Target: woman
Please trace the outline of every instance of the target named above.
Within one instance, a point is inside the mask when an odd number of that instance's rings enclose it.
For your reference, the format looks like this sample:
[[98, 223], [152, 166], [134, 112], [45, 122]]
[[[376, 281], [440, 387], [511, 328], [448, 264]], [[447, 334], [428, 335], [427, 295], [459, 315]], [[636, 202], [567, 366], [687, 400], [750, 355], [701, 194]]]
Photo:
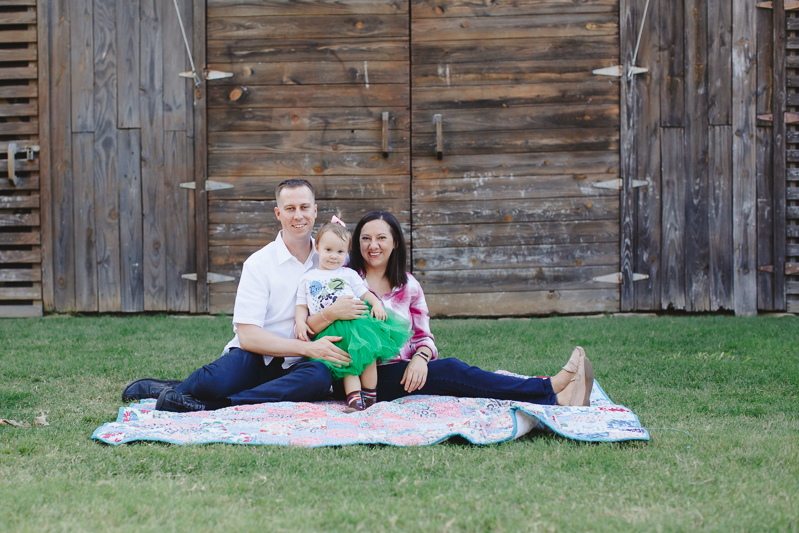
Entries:
[[[420, 284], [405, 268], [407, 255], [405, 242], [399, 222], [390, 212], [374, 211], [365, 216], [354, 229], [349, 266], [361, 274], [368, 288], [382, 299], [385, 307], [400, 315], [411, 323], [412, 338], [394, 359], [378, 367], [378, 401], [389, 401], [411, 394], [423, 394], [489, 398], [522, 401], [547, 405], [589, 405], [593, 378], [593, 369], [582, 348], [576, 347], [568, 363], [557, 375], [547, 378], [519, 378], [487, 372], [454, 358], [438, 359], [438, 354], [429, 325], [428, 310]], [[331, 320], [351, 320], [356, 318], [367, 308], [361, 301], [341, 299], [326, 310]], [[315, 324], [309, 323], [316, 332]]]

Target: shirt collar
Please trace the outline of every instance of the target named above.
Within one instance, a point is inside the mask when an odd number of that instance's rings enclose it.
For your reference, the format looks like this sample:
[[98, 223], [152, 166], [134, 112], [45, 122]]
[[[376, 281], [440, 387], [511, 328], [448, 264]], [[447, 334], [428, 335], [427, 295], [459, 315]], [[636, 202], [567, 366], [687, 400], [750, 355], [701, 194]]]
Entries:
[[[282, 229], [276, 237], [275, 242], [277, 246], [277, 254], [278, 264], [281, 264], [292, 259], [292, 258], [296, 260], [287, 247], [282, 237]], [[313, 260], [316, 254], [315, 247], [315, 242], [313, 238], [311, 238], [311, 252], [306, 260], [305, 264]]]

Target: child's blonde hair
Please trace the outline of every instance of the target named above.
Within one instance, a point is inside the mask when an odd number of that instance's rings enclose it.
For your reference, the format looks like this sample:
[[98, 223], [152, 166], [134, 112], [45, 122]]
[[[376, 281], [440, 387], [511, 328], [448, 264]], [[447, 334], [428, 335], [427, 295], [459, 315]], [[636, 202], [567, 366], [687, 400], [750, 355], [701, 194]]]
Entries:
[[338, 222], [331, 222], [326, 223], [317, 231], [316, 238], [317, 246], [325, 232], [332, 232], [347, 244], [348, 250], [351, 244], [351, 234], [347, 228]]

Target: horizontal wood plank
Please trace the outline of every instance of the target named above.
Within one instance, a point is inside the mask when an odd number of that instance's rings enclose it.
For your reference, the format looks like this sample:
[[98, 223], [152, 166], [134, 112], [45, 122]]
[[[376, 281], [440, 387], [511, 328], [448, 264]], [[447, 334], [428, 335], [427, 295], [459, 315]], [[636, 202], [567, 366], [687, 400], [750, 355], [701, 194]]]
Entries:
[[593, 281], [594, 277], [602, 276], [613, 272], [613, 268], [608, 266], [592, 266], [590, 267], [561, 267], [470, 270], [417, 272], [416, 275], [426, 294], [468, 292], [472, 293], [565, 290], [608, 288], [613, 286]]
[[533, 35], [537, 38], [548, 37], [586, 37], [618, 35], [618, 17], [617, 13], [592, 13], [516, 15], [501, 17], [463, 17], [424, 19], [415, 19], [412, 28], [411, 38], [414, 43], [437, 41], [508, 39], [527, 38]]
[[23, 85], [12, 85], [0, 86], [0, 98], [33, 98], [38, 96], [38, 85], [34, 84], [27, 84]]
[[373, 40], [359, 39], [331, 39], [288, 41], [277, 43], [271, 40], [208, 41], [207, 56], [208, 63], [240, 62], [311, 62], [334, 61], [408, 61], [409, 43], [408, 38], [400, 38]]
[[243, 2], [239, 0], [207, 0], [207, 15], [209, 19], [234, 16], [241, 17], [272, 16], [281, 16], [301, 14], [306, 15], [374, 14], [408, 14], [408, 0], [260, 0], [256, 2]]
[[[418, 205], [420, 209], [435, 210], [435, 204], [456, 201], [477, 201], [490, 199], [497, 202], [506, 201], [521, 201], [533, 199], [575, 197], [583, 203], [593, 197], [607, 197], [618, 201], [619, 195], [618, 190], [599, 188], [595, 184], [610, 179], [617, 179], [618, 175], [599, 174], [516, 176], [512, 173], [507, 174], [495, 173], [487, 173], [473, 177], [431, 180], [415, 180], [413, 190], [414, 205]], [[426, 207], [427, 202], [435, 203]]]
[[8, 232], [6, 231], [0, 232], [0, 245], [8, 246], [29, 245], [36, 245], [41, 244], [41, 234], [37, 229], [36, 231], [14, 232]]
[[38, 105], [35, 101], [34, 103], [22, 104], [6, 104], [0, 105], [0, 117], [38, 117]]
[[439, 87], [510, 84], [561, 83], [592, 79], [596, 77], [592, 72], [593, 70], [618, 64], [618, 58], [588, 59], [574, 59], [566, 57], [555, 60], [467, 62], [457, 63], [441, 62], [430, 64], [414, 64], [413, 69], [413, 87]]
[[317, 15], [297, 16], [281, 16], [219, 17], [209, 19], [207, 23], [207, 40], [235, 40], [262, 39], [266, 36], [276, 42], [284, 40], [314, 39], [335, 37], [350, 38], [379, 38], [402, 37], [408, 34], [409, 19], [406, 14], [377, 15], [357, 14], [346, 15], [329, 15], [320, 20]]
[[272, 108], [299, 107], [342, 107], [345, 103], [347, 108], [361, 106], [370, 107], [406, 107], [409, 103], [408, 87], [401, 85], [372, 85], [368, 88], [364, 85], [330, 85], [310, 86], [299, 85], [295, 86], [251, 86], [239, 87], [211, 86], [208, 91], [208, 104], [210, 108], [215, 107], [245, 108], [252, 107]]
[[[223, 152], [239, 152], [300, 153], [306, 154], [315, 153], [375, 153], [382, 152], [383, 131], [367, 130], [335, 130], [331, 131], [241, 132], [208, 132], [208, 153]], [[410, 148], [410, 134], [396, 129], [390, 137], [391, 152], [408, 152]]]
[[4, 213], [0, 213], [0, 227], [11, 226], [11, 227], [18, 226], [39, 226], [40, 222], [40, 218], [38, 213], [22, 214]]
[[597, 78], [566, 83], [550, 83], [519, 85], [486, 85], [459, 87], [420, 87], [413, 90], [413, 110], [441, 110], [442, 114], [449, 109], [484, 108], [497, 108], [546, 104], [614, 104], [618, 105], [619, 87], [617, 80]]
[[294, 62], [258, 63], [225, 63], [208, 65], [208, 69], [232, 73], [232, 77], [212, 81], [214, 86], [248, 85], [301, 85], [364, 84], [407, 84], [409, 79], [408, 61], [374, 61], [362, 60], [356, 61]]
[[[480, 132], [449, 132], [444, 130], [442, 142], [444, 157], [459, 155], [541, 152], [574, 151], [617, 151], [619, 147], [619, 128], [565, 128], [560, 129]], [[413, 151], [415, 157], [436, 156], [437, 137], [433, 133], [413, 135]]]
[[0, 282], [36, 282], [41, 281], [41, 268], [30, 268], [28, 269], [0, 269]]
[[618, 178], [619, 156], [617, 152], [601, 151], [597, 152], [569, 152], [542, 154], [512, 154], [464, 155], [439, 161], [434, 158], [418, 158], [413, 160], [413, 172], [414, 180], [431, 179], [479, 178], [496, 177], [533, 176], [573, 174], [578, 177], [584, 174], [605, 173], [609, 174], [608, 179]]
[[610, 243], [507, 246], [436, 248], [414, 248], [413, 257], [413, 271], [490, 269], [495, 268], [524, 268], [611, 265], [618, 269], [619, 259], [619, 243]]
[[[29, 25], [36, 24], [36, 12], [31, 10], [24, 11], [16, 11], [0, 12], [0, 25], [9, 25], [22, 24]], [[4, 4], [0, 4], [0, 6], [4, 6]]]
[[31, 286], [25, 287], [0, 287], [0, 301], [5, 300], [42, 300], [42, 291], [40, 282]]
[[[209, 224], [262, 224], [274, 227], [269, 230], [279, 229], [280, 225], [275, 218], [274, 211], [275, 205], [273, 200], [239, 200], [235, 201], [219, 200], [209, 201]], [[318, 208], [317, 225], [321, 225], [335, 215], [347, 222], [356, 222], [365, 214], [376, 209], [382, 209], [393, 212], [401, 222], [409, 222], [408, 215], [410, 204], [410, 198], [379, 199], [331, 200], [319, 204]]]
[[0, 135], [8, 136], [31, 135], [37, 135], [39, 132], [39, 126], [38, 122], [30, 121], [32, 122], [8, 122], [0, 123]]
[[474, 0], [412, 0], [412, 11], [413, 20], [425, 18], [509, 16], [528, 15], [540, 15], [554, 13], [618, 13], [618, 0], [585, 0], [577, 2], [573, 0], [516, 0], [509, 2]]
[[38, 194], [30, 194], [32, 195], [18, 196], [0, 196], [0, 209], [38, 208], [40, 205], [40, 198]]
[[[358, 177], [344, 176], [311, 176], [307, 179], [314, 187], [317, 201], [355, 199], [410, 198], [410, 175], [389, 175], [387, 176], [362, 176]], [[209, 200], [235, 199], [260, 200], [275, 200], [274, 190], [284, 180], [283, 176], [266, 177], [262, 176], [238, 176], [227, 176], [224, 181], [235, 188], [209, 192]]]
[[[619, 104], [577, 104], [558, 106], [548, 105], [524, 107], [500, 108], [487, 110], [479, 109], [450, 109], [442, 113], [442, 129], [447, 132], [476, 131], [502, 131], [565, 128], [603, 128], [619, 126]], [[416, 110], [413, 119], [414, 134], [435, 133], [435, 128], [432, 116], [438, 112], [434, 110]]]
[[5, 191], [34, 190], [39, 190], [39, 176], [23, 177], [18, 176], [18, 181], [16, 184], [6, 177], [0, 177], [0, 190]]
[[225, 107], [208, 109], [208, 131], [263, 131], [276, 130], [280, 131], [303, 130], [382, 130], [382, 112], [389, 112], [389, 129], [409, 131], [410, 127], [410, 111], [405, 107], [378, 108], [362, 107], [292, 108], [253, 108], [241, 109]]
[[37, 43], [37, 35], [35, 30], [5, 30], [0, 32], [0, 43]]
[[[36, 61], [38, 57], [37, 48], [13, 48], [11, 49], [0, 49], [0, 61], [4, 62], [23, 61]], [[23, 68], [29, 68], [28, 66]]]
[[414, 64], [428, 64], [473, 62], [477, 57], [481, 61], [525, 61], [534, 58], [538, 60], [554, 60], [565, 57], [572, 59], [603, 59], [618, 58], [618, 36], [604, 36], [587, 38], [537, 38], [476, 41], [441, 41], [414, 44], [412, 51], [412, 60]]
[[410, 164], [410, 154], [391, 153], [387, 159], [378, 154], [350, 153], [279, 154], [269, 153], [208, 153], [208, 169], [209, 179], [215, 179], [233, 175], [264, 176], [281, 176], [285, 179], [292, 177], [345, 175], [358, 176], [381, 175], [407, 175]]
[[415, 225], [467, 224], [556, 221], [612, 219], [618, 221], [619, 211], [619, 197], [603, 197], [588, 199], [581, 197], [533, 199], [495, 199], [492, 194], [483, 194], [482, 198], [492, 198], [488, 200], [456, 201], [424, 203], [417, 202], [414, 194], [413, 219]]
[[476, 293], [432, 294], [426, 298], [431, 316], [457, 317], [462, 316], [516, 316], [581, 313], [615, 312], [619, 310], [619, 290], [603, 288], [592, 290], [568, 290], [521, 292]]
[[0, 69], [0, 80], [26, 80], [37, 79], [38, 75], [37, 66], [32, 66], [30, 67], [13, 67]]
[[42, 258], [42, 253], [40, 249], [33, 249], [31, 250], [0, 250], [0, 263], [40, 263]]
[[[15, 172], [17, 173], [37, 171], [39, 170], [39, 159], [37, 158], [32, 161], [28, 161], [27, 159], [15, 159]], [[0, 162], [0, 175], [8, 175], [8, 160], [3, 158]], [[1, 151], [0, 155], [5, 155]]]

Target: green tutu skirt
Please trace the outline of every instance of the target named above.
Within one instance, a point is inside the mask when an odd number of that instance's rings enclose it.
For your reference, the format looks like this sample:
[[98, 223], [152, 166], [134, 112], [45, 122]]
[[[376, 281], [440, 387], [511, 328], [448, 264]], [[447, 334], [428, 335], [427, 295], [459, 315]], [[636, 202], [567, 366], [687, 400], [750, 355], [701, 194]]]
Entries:
[[386, 361], [396, 357], [400, 350], [411, 337], [410, 327], [409, 323], [391, 311], [386, 309], [388, 317], [385, 322], [371, 317], [370, 311], [357, 319], [345, 321], [335, 321], [315, 338], [320, 338], [324, 336], [339, 336], [343, 339], [335, 344], [350, 355], [352, 361], [349, 366], [339, 368], [327, 361], [321, 361], [329, 367], [334, 380], [340, 379], [347, 375], [359, 375], [370, 365], [377, 360]]

